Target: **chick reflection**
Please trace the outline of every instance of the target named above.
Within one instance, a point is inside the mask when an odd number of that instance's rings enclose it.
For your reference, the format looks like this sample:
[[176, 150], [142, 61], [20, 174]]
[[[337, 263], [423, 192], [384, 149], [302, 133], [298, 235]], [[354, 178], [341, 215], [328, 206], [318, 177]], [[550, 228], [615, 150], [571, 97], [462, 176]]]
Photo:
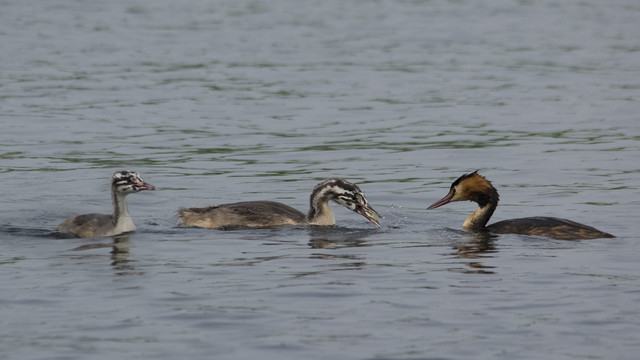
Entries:
[[370, 246], [372, 245], [366, 242], [365, 238], [375, 233], [378, 233], [377, 229], [348, 229], [340, 227], [333, 227], [329, 228], [323, 227], [314, 227], [310, 229], [310, 235], [309, 246], [314, 249], [329, 249], [351, 247], [357, 247]]
[[[341, 227], [321, 228], [318, 227], [309, 229], [310, 236], [309, 245], [312, 249], [337, 249], [342, 248], [372, 246], [364, 239], [370, 235], [379, 232], [375, 229], [349, 229]], [[323, 252], [317, 252], [310, 255], [311, 259], [327, 260], [328, 264], [322, 265], [323, 269], [312, 274], [322, 273], [328, 271], [357, 270], [364, 268], [367, 264], [365, 256], [357, 254], [343, 254]], [[308, 275], [312, 273], [307, 273], [303, 275]]]
[[113, 242], [110, 244], [97, 243], [84, 245], [71, 250], [76, 251], [81, 251], [102, 248], [111, 248], [110, 255], [110, 264], [115, 271], [115, 275], [123, 276], [128, 275], [141, 275], [145, 273], [136, 270], [131, 259], [130, 261], [130, 250], [132, 246], [129, 235], [124, 234], [124, 235], [113, 236]]

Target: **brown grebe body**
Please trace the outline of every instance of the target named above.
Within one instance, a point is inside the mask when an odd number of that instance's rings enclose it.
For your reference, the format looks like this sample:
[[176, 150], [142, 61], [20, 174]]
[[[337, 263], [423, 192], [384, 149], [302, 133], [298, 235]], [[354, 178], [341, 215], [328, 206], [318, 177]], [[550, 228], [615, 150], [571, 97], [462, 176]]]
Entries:
[[465, 230], [475, 232], [488, 231], [492, 233], [503, 234], [507, 233], [543, 236], [563, 240], [577, 240], [615, 237], [610, 234], [596, 229], [592, 227], [569, 220], [552, 217], [529, 217], [500, 221], [487, 226], [489, 220], [496, 209], [499, 199], [498, 193], [489, 180], [482, 176], [477, 171], [462, 176], [453, 182], [449, 192], [445, 197], [429, 206], [428, 209], [433, 209], [455, 201], [471, 201], [476, 202], [478, 206], [474, 213], [469, 216], [462, 225]]

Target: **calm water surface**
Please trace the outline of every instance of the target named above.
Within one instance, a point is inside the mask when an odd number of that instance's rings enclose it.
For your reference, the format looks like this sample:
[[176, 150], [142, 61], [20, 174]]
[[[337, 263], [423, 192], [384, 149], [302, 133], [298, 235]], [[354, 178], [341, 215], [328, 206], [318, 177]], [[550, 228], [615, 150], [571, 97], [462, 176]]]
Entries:
[[[257, 359], [636, 359], [640, 349], [640, 242], [636, 215], [640, 212], [640, 6], [633, 0], [575, 1], [331, 1], [26, 1], [0, 1], [0, 197], [0, 359]], [[305, 211], [312, 186], [332, 175], [356, 181], [383, 218], [380, 230], [349, 210], [335, 206], [336, 227], [215, 230], [176, 227], [175, 211], [181, 206], [202, 206], [242, 200], [279, 200]], [[463, 202], [428, 212], [424, 208], [447, 193], [451, 180], [476, 168], [494, 182], [502, 196], [495, 220], [540, 215], [569, 218], [615, 234], [618, 238], [575, 242], [511, 235], [486, 238], [460, 231], [461, 223], [475, 205]], [[129, 206], [140, 231], [116, 238], [78, 239], [53, 231], [60, 221], [77, 213], [110, 212], [109, 177], [117, 169], [137, 170], [158, 190], [129, 196]]]

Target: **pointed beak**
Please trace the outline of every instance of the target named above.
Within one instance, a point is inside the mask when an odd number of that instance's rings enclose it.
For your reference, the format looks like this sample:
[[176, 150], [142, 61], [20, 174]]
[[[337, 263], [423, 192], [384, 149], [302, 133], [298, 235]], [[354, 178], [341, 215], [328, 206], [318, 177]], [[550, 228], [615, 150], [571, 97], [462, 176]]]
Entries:
[[155, 190], [155, 187], [152, 185], [145, 182], [141, 182], [143, 183], [137, 183], [133, 185], [133, 186], [136, 191], [149, 190]]
[[375, 216], [382, 217], [379, 213], [372, 208], [369, 204], [362, 205], [358, 204], [357, 206], [356, 204], [356, 212], [365, 217], [366, 218], [377, 227], [380, 227], [379, 221]]
[[451, 192], [448, 194], [443, 198], [435, 202], [428, 207], [427, 210], [433, 209], [447, 204], [450, 203], [453, 197], [454, 194], [455, 193]]

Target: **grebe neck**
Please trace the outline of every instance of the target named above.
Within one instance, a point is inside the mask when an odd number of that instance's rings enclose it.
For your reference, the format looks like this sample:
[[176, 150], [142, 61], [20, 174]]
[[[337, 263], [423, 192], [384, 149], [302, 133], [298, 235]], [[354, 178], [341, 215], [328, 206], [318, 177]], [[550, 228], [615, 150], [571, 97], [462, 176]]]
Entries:
[[497, 190], [491, 186], [490, 188], [482, 192], [478, 192], [476, 202], [478, 205], [477, 209], [464, 221], [463, 228], [468, 231], [478, 232], [486, 230], [486, 225], [495, 211], [499, 201], [499, 196]]
[[319, 225], [323, 226], [335, 224], [335, 218], [329, 204], [331, 193], [328, 187], [316, 187], [310, 197], [310, 209], [308, 213], [307, 220], [310, 225]]
[[112, 222], [115, 227], [124, 227], [129, 228], [133, 227], [135, 230], [135, 226], [129, 214], [127, 205], [126, 200], [127, 193], [118, 192], [115, 188], [112, 191], [112, 197], [114, 209], [113, 217]]

